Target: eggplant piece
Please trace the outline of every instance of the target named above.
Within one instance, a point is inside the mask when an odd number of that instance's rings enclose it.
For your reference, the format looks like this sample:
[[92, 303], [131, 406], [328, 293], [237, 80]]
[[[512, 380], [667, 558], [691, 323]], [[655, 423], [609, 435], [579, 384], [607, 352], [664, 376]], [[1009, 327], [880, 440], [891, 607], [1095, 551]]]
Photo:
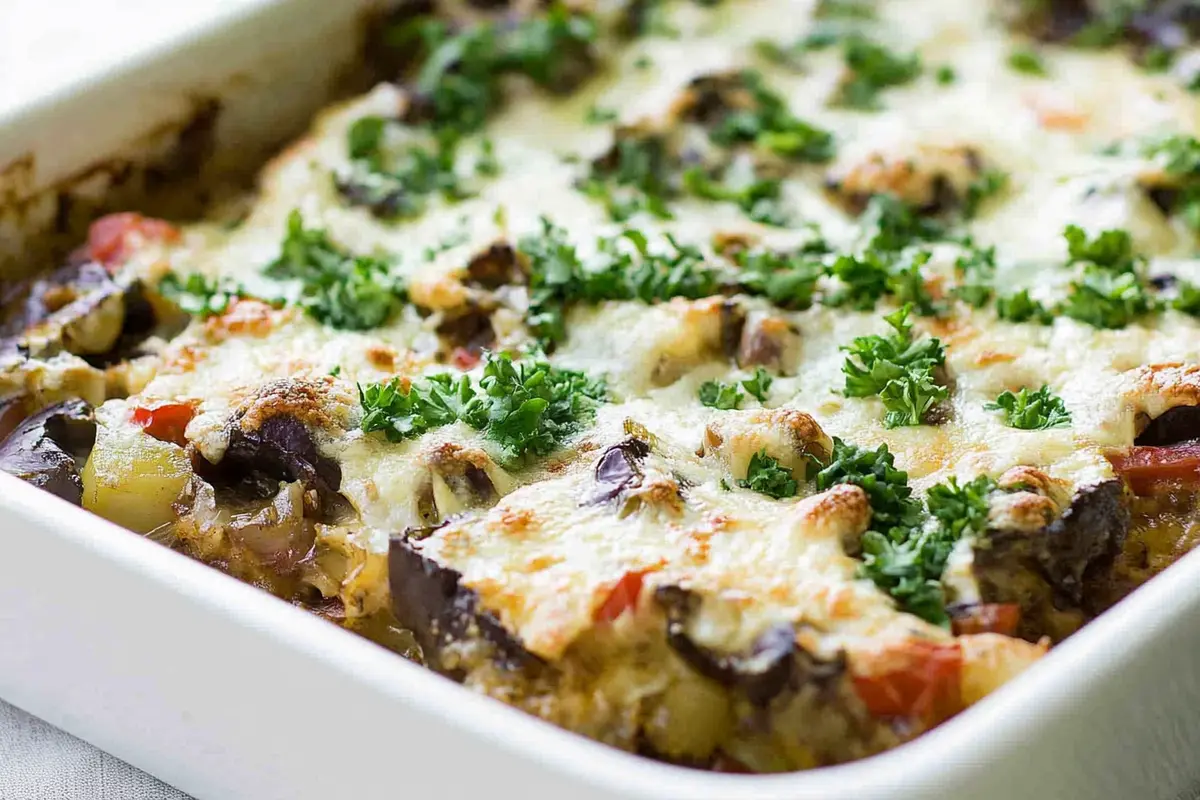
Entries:
[[288, 414], [277, 414], [266, 419], [255, 431], [243, 430], [240, 417], [236, 417], [228, 423], [229, 443], [224, 456], [218, 464], [212, 464], [196, 453], [192, 462], [199, 474], [215, 486], [226, 488], [237, 487], [263, 499], [274, 495], [279, 482], [300, 482], [307, 488], [315, 488], [324, 500], [332, 500], [340, 489], [341, 471], [337, 462], [321, 455], [307, 427], [295, 417]]
[[1033, 532], [990, 529], [973, 544], [973, 567], [984, 603], [1019, 603], [1022, 614], [1019, 635], [1034, 642], [1045, 634], [1057, 639], [1071, 632], [1091, 614], [1092, 604], [1085, 587], [1107, 569], [1122, 546], [1130, 525], [1130, 516], [1122, 480], [1111, 479], [1078, 489], [1069, 507], [1057, 520]]
[[466, 267], [467, 284], [490, 290], [494, 290], [506, 285], [524, 283], [527, 277], [517, 257], [516, 251], [506, 242], [496, 242], [480, 253], [473, 257]]
[[[21, 283], [3, 299], [3, 307], [14, 309], [0, 326], [0, 351], [17, 349], [36, 357], [48, 357], [62, 351], [80, 356], [96, 367], [102, 367], [138, 354], [138, 348], [164, 321], [157, 318], [140, 280], [125, 285], [114, 279], [102, 265], [88, 261], [67, 265], [42, 278]], [[187, 324], [182, 314], [173, 334]]]
[[640, 464], [650, 453], [649, 445], [640, 439], [630, 436], [621, 442], [606, 449], [597, 462], [594, 470], [595, 490], [585, 499], [584, 504], [598, 504], [608, 502], [615, 499], [642, 479]]
[[0, 444], [0, 469], [5, 471], [78, 506], [82, 504], [83, 486], [79, 468], [90, 454], [96, 439], [96, 425], [90, 405], [81, 400], [71, 400], [45, 409], [20, 423]]
[[693, 591], [677, 586], [662, 586], [655, 591], [655, 600], [667, 614], [667, 642], [685, 662], [700, 674], [742, 695], [754, 706], [765, 707], [786, 692], [810, 684], [826, 685], [834, 682], [845, 673], [845, 664], [840, 660], [831, 662], [820, 660], [796, 644], [794, 626], [785, 624], [773, 626], [759, 636], [748, 651], [740, 653], [722, 653], [697, 643], [686, 633], [689, 620], [701, 607], [703, 599]]
[[495, 615], [479, 608], [478, 597], [474, 591], [461, 585], [462, 574], [422, 555], [416, 546], [420, 538], [431, 531], [424, 529], [392, 536], [389, 543], [389, 583], [395, 617], [402, 627], [412, 630], [422, 648], [426, 664], [457, 681], [463, 680], [466, 670], [456, 662], [443, 658], [446, 645], [475, 638], [489, 645], [495, 655], [509, 668], [536, 671], [545, 663], [525, 648], [519, 638], [507, 630]]
[[438, 325], [436, 331], [450, 351], [460, 348], [474, 355], [480, 354], [483, 350], [492, 348], [496, 341], [496, 335], [489, 312], [481, 308], [472, 306], [461, 313], [446, 319]]
[[1135, 446], [1167, 446], [1190, 440], [1200, 439], [1200, 406], [1178, 406], [1168, 410], [1154, 419], [1139, 433], [1134, 442]]

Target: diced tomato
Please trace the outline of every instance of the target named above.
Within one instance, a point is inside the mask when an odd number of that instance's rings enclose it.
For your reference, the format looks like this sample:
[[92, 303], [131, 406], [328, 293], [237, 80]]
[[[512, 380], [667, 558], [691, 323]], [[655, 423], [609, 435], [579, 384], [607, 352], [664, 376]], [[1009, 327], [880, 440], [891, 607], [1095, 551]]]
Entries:
[[878, 717], [915, 717], [933, 725], [961, 710], [962, 651], [956, 642], [942, 643], [919, 640], [910, 640], [880, 653], [872, 673], [853, 676], [853, 683], [857, 693], [872, 714]]
[[644, 577], [648, 570], [626, 572], [611, 588], [607, 597], [596, 609], [593, 614], [593, 620], [598, 623], [611, 623], [621, 616], [626, 610], [635, 607], [642, 591]]
[[116, 267], [128, 257], [140, 241], [176, 241], [179, 237], [179, 230], [169, 223], [159, 219], [146, 217], [136, 213], [127, 212], [107, 215], [93, 222], [89, 229], [87, 252], [91, 258], [108, 268]]
[[1012, 603], [981, 603], [957, 610], [952, 616], [952, 628], [955, 635], [996, 633], [1013, 636], [1020, 622], [1020, 605]]
[[195, 409], [193, 405], [185, 403], [168, 403], [151, 408], [139, 407], [135, 408], [133, 414], [133, 422], [140, 426], [151, 436], [161, 441], [172, 443], [184, 447], [187, 442], [184, 434], [186, 427], [195, 416]]
[[1167, 446], [1135, 446], [1127, 453], [1108, 456], [1115, 471], [1126, 479], [1136, 494], [1151, 494], [1156, 484], [1169, 483], [1200, 484], [1200, 440], [1192, 440]]
[[471, 370], [481, 362], [481, 354], [462, 347], [456, 347], [451, 356], [451, 363], [460, 370]]

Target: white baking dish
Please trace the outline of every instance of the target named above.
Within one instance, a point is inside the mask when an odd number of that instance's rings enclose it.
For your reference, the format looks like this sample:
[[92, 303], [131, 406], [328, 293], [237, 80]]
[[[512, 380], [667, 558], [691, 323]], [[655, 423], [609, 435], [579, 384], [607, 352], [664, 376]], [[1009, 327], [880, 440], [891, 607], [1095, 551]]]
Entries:
[[[605, 748], [484, 698], [250, 587], [0, 474], [0, 696], [204, 800], [301, 800], [521, 796], [525, 798], [761, 798], [899, 800], [928, 797], [1007, 798], [1181, 798], [1200, 772], [1200, 553], [1190, 556], [1061, 646], [1012, 685], [912, 744], [865, 762], [793, 775], [753, 777], [709, 774], [659, 764]], [[62, 191], [104, 193], [105, 180], [77, 178], [116, 155], [135, 160], [155, 155], [196, 96], [218, 96], [226, 109], [218, 124], [217, 157], [254, 152], [326, 100], [343, 65], [352, 61], [363, 0], [248, 0], [205, 26], [0, 122], [0, 259], [41, 234]], [[35, 165], [16, 179], [4, 166], [19, 159]]]

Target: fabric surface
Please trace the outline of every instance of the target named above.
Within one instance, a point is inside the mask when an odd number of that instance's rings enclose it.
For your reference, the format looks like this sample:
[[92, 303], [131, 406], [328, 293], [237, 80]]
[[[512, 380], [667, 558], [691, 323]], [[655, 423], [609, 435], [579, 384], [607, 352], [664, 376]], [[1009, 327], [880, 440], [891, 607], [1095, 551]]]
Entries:
[[187, 796], [113, 757], [5, 703], [0, 700], [0, 800], [188, 800]]

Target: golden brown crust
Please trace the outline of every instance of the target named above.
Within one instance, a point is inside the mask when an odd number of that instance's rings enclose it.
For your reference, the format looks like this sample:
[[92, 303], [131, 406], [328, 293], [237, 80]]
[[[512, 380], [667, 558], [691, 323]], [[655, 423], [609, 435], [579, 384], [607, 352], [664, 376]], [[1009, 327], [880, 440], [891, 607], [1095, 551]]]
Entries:
[[961, 201], [971, 184], [980, 175], [982, 163], [977, 150], [966, 145], [942, 146], [921, 144], [911, 149], [899, 148], [893, 152], [875, 151], [856, 161], [835, 166], [827, 176], [827, 187], [832, 197], [854, 211], [860, 211], [872, 195], [889, 194], [917, 208], [940, 209]]
[[348, 409], [353, 398], [339, 387], [332, 377], [315, 379], [302, 378], [276, 380], [263, 385], [239, 407], [237, 414], [241, 429], [247, 433], [255, 432], [266, 420], [279, 415], [288, 415], [313, 428], [328, 429], [344, 427]]

